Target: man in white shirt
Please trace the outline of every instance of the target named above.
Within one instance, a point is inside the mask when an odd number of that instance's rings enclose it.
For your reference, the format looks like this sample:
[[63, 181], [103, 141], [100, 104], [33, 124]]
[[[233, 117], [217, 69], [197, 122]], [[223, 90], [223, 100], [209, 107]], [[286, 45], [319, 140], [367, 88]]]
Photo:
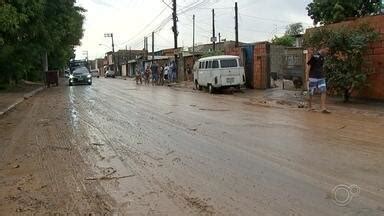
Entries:
[[169, 65], [168, 67], [167, 63], [164, 69], [164, 79], [167, 80], [168, 80], [169, 76], [168, 78], [169, 70]]

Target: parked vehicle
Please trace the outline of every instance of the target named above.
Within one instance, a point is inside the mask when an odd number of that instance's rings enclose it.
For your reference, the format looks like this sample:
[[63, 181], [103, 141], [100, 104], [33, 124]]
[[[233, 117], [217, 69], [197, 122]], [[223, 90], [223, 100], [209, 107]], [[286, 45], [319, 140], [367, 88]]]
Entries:
[[245, 75], [244, 67], [242, 67], [240, 61], [240, 57], [236, 56], [222, 55], [224, 56], [216, 56], [199, 59], [196, 63], [194, 69], [194, 82], [197, 89], [201, 90], [203, 87], [208, 88], [209, 92], [212, 93], [217, 89], [223, 89], [232, 87], [239, 88], [244, 85], [246, 80]]
[[92, 70], [91, 71], [92, 77], [97, 77], [98, 79], [100, 75], [99, 74], [99, 70], [98, 69], [94, 69]]
[[90, 72], [87, 67], [79, 67], [75, 69], [69, 77], [69, 85], [71, 86], [77, 84], [85, 84], [92, 85], [92, 76]]
[[89, 68], [88, 63], [88, 61], [86, 60], [71, 60], [69, 63], [69, 68], [71, 73], [78, 68], [83, 67]]
[[115, 78], [115, 72], [110, 70], [109, 70], [107, 71], [106, 71], [104, 76], [106, 77], [104, 78], [112, 77], [110, 78]]

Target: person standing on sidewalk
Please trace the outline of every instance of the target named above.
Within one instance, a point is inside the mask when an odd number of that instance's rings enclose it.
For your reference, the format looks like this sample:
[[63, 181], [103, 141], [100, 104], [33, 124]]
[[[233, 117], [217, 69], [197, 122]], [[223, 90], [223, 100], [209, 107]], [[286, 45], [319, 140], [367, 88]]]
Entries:
[[309, 110], [314, 110], [312, 106], [313, 96], [316, 92], [322, 93], [321, 94], [321, 109], [322, 113], [331, 113], [327, 110], [326, 105], [326, 93], [327, 95], [326, 81], [324, 71], [324, 65], [325, 57], [327, 53], [327, 49], [322, 48], [320, 51], [316, 51], [308, 62], [307, 64], [308, 66], [306, 72], [306, 77], [309, 95], [309, 102], [308, 104]]
[[144, 73], [144, 78], [145, 76], [144, 81], [145, 85], [149, 85], [149, 81], [151, 72], [150, 66], [147, 66], [147, 67]]
[[158, 65], [155, 63], [154, 62], [151, 66], [152, 76], [152, 83], [153, 87], [155, 85], [157, 85], [158, 81], [158, 74], [159, 76], [158, 69]]
[[192, 81], [192, 70], [189, 64], [187, 64], [187, 81]]
[[164, 70], [164, 80], [168, 80], [169, 78], [169, 68], [168, 64], [166, 64]]
[[164, 67], [162, 66], [160, 66], [159, 73], [159, 79], [158, 84], [162, 86], [164, 85]]

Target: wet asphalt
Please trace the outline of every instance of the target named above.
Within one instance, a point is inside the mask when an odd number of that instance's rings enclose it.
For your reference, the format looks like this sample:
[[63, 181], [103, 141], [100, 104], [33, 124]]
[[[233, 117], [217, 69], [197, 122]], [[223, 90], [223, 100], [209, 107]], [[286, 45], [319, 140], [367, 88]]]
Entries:
[[254, 103], [249, 98], [228, 94], [213, 95], [188, 89], [138, 85], [131, 81], [116, 79], [95, 78], [92, 86], [66, 86], [63, 96], [69, 101], [68, 113], [72, 132], [84, 140], [84, 146], [91, 144], [91, 150], [79, 146], [80, 153], [88, 162], [89, 168], [102, 174], [107, 168], [119, 179], [99, 182], [107, 193], [116, 200], [116, 211], [129, 214], [176, 215], [384, 215], [384, 118], [364, 115], [354, 115], [347, 112], [327, 115], [295, 109], [278, 107], [269, 107]]

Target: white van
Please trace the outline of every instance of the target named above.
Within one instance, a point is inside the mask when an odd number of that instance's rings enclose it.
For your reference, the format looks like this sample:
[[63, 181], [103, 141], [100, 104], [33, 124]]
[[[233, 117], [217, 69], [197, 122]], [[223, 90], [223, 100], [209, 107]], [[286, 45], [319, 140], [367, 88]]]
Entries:
[[201, 90], [203, 86], [204, 87], [208, 88], [209, 92], [213, 93], [215, 89], [234, 87], [239, 88], [244, 85], [246, 80], [245, 77], [244, 67], [242, 67], [240, 61], [240, 57], [236, 56], [222, 55], [224, 56], [215, 56], [199, 59], [194, 66], [194, 81], [197, 89]]

